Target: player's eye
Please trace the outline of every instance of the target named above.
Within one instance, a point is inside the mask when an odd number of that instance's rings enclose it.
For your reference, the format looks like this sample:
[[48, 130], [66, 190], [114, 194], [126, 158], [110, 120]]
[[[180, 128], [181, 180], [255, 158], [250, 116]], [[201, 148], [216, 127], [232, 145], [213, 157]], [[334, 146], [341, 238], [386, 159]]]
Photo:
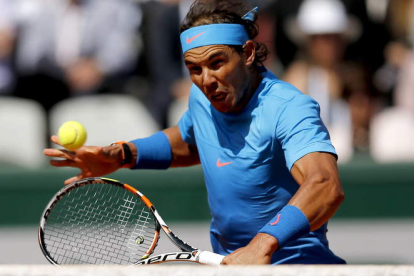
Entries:
[[188, 66], [189, 73], [192, 74], [197, 75], [201, 74], [201, 67], [197, 66]]
[[221, 59], [217, 59], [213, 61], [210, 65], [210, 67], [214, 70], [216, 70], [220, 68], [224, 63], [225, 62]]

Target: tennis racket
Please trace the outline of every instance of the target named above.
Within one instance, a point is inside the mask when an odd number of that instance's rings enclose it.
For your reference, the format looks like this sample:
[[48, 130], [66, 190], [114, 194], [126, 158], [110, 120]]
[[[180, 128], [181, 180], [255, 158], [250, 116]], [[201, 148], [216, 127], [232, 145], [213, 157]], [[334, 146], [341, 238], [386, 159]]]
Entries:
[[[173, 233], [163, 220], [149, 199], [137, 190], [129, 185], [112, 179], [95, 177], [83, 179], [72, 183], [61, 189], [51, 200], [46, 207], [41, 217], [38, 233], [39, 244], [43, 253], [49, 262], [56, 265], [77, 264], [108, 264], [141, 265], [173, 261], [186, 261], [212, 265], [219, 265], [225, 256], [206, 251], [201, 251], [186, 243]], [[159, 241], [161, 228], [173, 244], [177, 246], [181, 251], [151, 256]]]

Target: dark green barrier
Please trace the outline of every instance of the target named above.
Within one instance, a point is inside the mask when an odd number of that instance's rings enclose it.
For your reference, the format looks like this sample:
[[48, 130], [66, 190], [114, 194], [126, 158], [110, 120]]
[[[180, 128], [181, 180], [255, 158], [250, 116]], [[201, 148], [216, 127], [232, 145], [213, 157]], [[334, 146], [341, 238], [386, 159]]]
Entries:
[[[209, 214], [206, 202], [206, 193], [204, 187], [202, 174], [199, 168], [188, 168], [186, 169], [177, 169], [165, 171], [134, 171], [124, 170], [108, 176], [127, 183], [135, 187], [145, 194], [154, 204], [166, 220], [204, 220], [208, 218]], [[33, 224], [37, 223], [44, 208], [51, 198], [63, 185], [64, 180], [76, 174], [77, 170], [52, 168], [36, 171], [30, 171], [10, 169], [0, 171], [0, 208], [1, 212], [0, 221], [1, 224]]]
[[379, 165], [371, 163], [355, 163], [340, 167], [340, 176], [345, 190], [346, 198], [335, 217], [338, 218], [378, 218], [382, 217], [391, 218], [403, 218], [414, 217], [414, 164], [393, 164]]
[[[414, 216], [414, 164], [378, 165], [371, 163], [360, 164], [354, 163], [353, 164], [340, 167], [341, 178], [347, 198], [334, 218], [377, 218], [382, 217], [405, 218]], [[162, 171], [135, 171], [123, 170], [109, 176], [134, 186], [150, 198], [166, 221], [186, 221], [209, 220], [209, 215], [202, 173], [200, 167], [173, 169]], [[62, 186], [65, 179], [77, 174], [77, 170], [51, 168], [42, 170], [29, 170], [7, 169], [0, 170], [0, 224], [37, 224], [43, 209], [50, 199]]]

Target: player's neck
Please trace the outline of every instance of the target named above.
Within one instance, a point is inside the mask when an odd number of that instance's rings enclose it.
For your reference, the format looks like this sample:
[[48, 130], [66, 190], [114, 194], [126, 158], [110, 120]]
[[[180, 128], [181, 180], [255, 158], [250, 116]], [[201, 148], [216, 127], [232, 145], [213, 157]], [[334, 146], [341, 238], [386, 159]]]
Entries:
[[252, 78], [251, 93], [250, 97], [252, 97], [255, 92], [259, 86], [263, 78], [259, 71], [260, 70], [254, 70]]
[[263, 78], [258, 70], [254, 70], [251, 74], [250, 76], [250, 80], [243, 96], [240, 100], [239, 103], [239, 108], [231, 112], [239, 112], [243, 110], [249, 103], [251, 99], [255, 93], [261, 82], [262, 78]]
[[255, 92], [259, 86], [263, 78], [259, 71], [260, 70], [254, 70], [252, 73], [251, 80], [248, 87], [246, 93], [247, 103], [248, 105], [248, 103], [255, 93]]

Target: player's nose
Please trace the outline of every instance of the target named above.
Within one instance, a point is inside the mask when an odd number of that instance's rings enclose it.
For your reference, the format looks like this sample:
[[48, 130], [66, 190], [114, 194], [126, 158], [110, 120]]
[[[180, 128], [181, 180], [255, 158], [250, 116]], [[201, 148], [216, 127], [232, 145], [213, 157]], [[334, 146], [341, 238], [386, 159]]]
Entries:
[[208, 91], [217, 87], [217, 80], [210, 70], [204, 70], [202, 74], [202, 83], [203, 85], [206, 89]]

